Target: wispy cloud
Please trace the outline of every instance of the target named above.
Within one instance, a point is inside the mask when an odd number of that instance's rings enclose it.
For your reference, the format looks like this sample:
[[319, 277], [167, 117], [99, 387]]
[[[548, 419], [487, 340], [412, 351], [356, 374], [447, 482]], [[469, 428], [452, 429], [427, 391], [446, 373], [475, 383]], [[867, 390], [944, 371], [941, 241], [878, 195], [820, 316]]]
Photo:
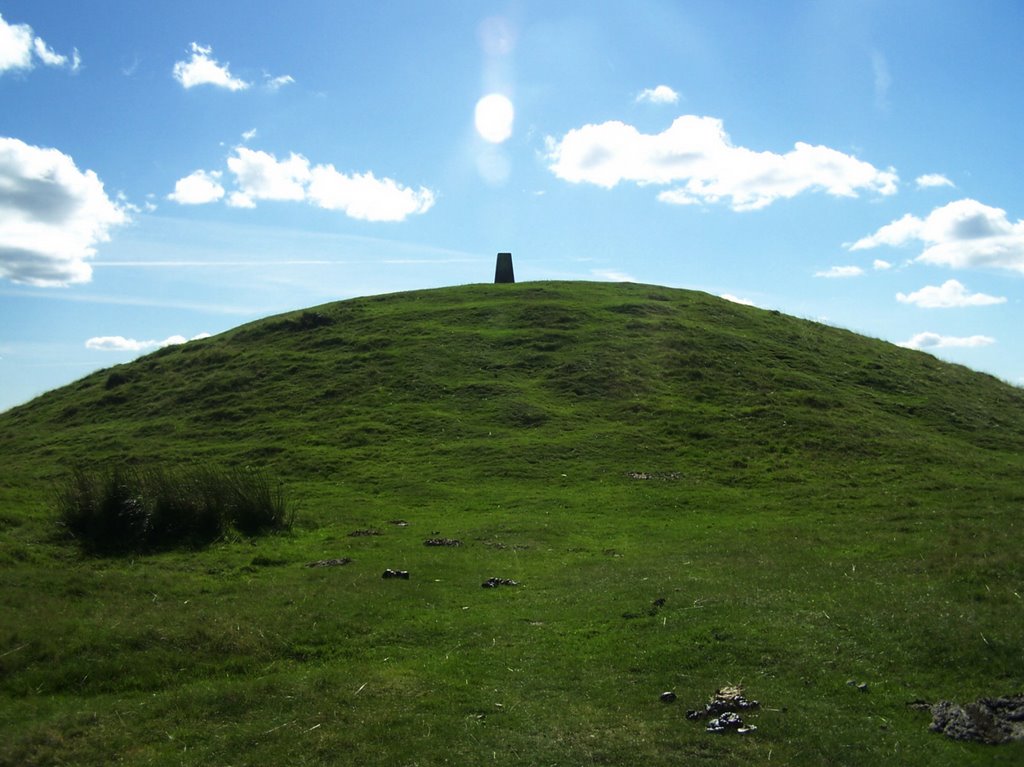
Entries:
[[958, 308], [984, 306], [1001, 304], [1008, 300], [1004, 297], [1000, 297], [979, 293], [970, 293], [965, 286], [955, 279], [951, 279], [939, 286], [927, 286], [909, 294], [899, 293], [895, 296], [899, 302], [913, 305], [924, 308]]
[[874, 84], [875, 102], [876, 108], [884, 112], [888, 110], [889, 106], [889, 93], [892, 83], [892, 79], [886, 58], [882, 53], [874, 51], [871, 58]]
[[924, 219], [908, 214], [850, 245], [849, 249], [854, 251], [886, 246], [901, 246], [916, 242], [923, 244], [925, 248], [915, 260], [919, 262], [956, 268], [1000, 268], [1024, 273], [1024, 221], [1011, 222], [1004, 210], [988, 206], [972, 199], [963, 199], [935, 209]]
[[680, 97], [678, 93], [670, 87], [666, 85], [659, 85], [653, 88], [647, 88], [641, 91], [636, 97], [636, 103], [667, 104], [674, 104], [678, 102]]
[[222, 64], [212, 57], [212, 47], [206, 46], [193, 42], [190, 47], [191, 57], [186, 61], [179, 61], [175, 63], [172, 72], [175, 79], [186, 89], [202, 85], [211, 85], [233, 91], [243, 90], [250, 87], [250, 83], [235, 77], [230, 73], [228, 64]]
[[720, 297], [728, 301], [742, 305], [749, 306], [757, 306], [754, 302], [747, 299], [741, 298], [736, 296], [732, 294], [721, 294]]
[[274, 77], [266, 74], [266, 87], [272, 91], [276, 91], [285, 86], [294, 83], [295, 81], [293, 77], [289, 75], [285, 75]]
[[889, 196], [897, 192], [898, 177], [894, 170], [881, 170], [852, 156], [827, 147], [799, 142], [786, 154], [755, 150], [733, 145], [720, 119], [686, 114], [676, 119], [669, 128], [658, 134], [643, 134], [633, 126], [617, 121], [586, 125], [570, 131], [559, 139], [549, 136], [546, 141], [549, 169], [560, 179], [574, 183], [588, 183], [610, 189], [622, 182], [650, 185], [673, 186], [657, 195], [660, 201], [672, 204], [717, 203], [726, 200], [735, 211], [759, 210], [778, 200], [817, 190], [835, 196], [856, 197], [861, 190]]
[[975, 348], [995, 344], [995, 339], [987, 336], [977, 335], [965, 337], [945, 336], [932, 332], [923, 332], [915, 335], [910, 339], [897, 345], [907, 348], [921, 350], [947, 348]]
[[634, 283], [638, 281], [635, 278], [627, 273], [621, 271], [610, 269], [592, 269], [591, 275], [601, 281], [618, 282], [625, 282]]
[[860, 276], [864, 274], [863, 268], [856, 266], [834, 266], [826, 270], [815, 272], [815, 277], [832, 279], [839, 278], [850, 278]]
[[58, 291], [34, 292], [22, 290], [0, 289], [0, 296], [37, 299], [56, 300], [66, 302], [135, 307], [173, 309], [208, 314], [239, 316], [253, 316], [267, 313], [267, 307], [248, 307], [235, 305], [193, 302], [186, 301], [92, 294]]

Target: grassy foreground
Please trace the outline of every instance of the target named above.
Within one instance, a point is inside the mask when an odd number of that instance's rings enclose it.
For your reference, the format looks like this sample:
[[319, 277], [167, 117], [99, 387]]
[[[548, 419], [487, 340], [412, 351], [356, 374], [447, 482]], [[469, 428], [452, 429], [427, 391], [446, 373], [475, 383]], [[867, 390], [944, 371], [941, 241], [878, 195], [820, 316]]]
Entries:
[[[1020, 546], [1024, 497], [1024, 391], [928, 356], [838, 330], [691, 292], [637, 285], [526, 283], [425, 291], [342, 302], [268, 319], [103, 371], [0, 416], [0, 765], [105, 764], [655, 765], [698, 764], [988, 765], [1024, 763], [1023, 744], [992, 747], [952, 741], [928, 732], [929, 715], [907, 703], [1007, 694], [1024, 689], [1024, 555]], [[231, 535], [205, 547], [117, 557], [92, 557], [57, 537], [55, 491], [77, 466], [208, 464], [259, 468], [285, 480], [298, 514], [292, 532], [251, 539]], [[714, 735], [683, 715], [729, 683], [762, 704], [745, 718], [759, 729], [747, 735]], [[480, 587], [490, 577], [513, 579], [519, 586]], [[409, 580], [380, 578], [385, 568], [408, 570]], [[434, 538], [456, 539], [460, 546], [425, 546]], [[666, 689], [678, 693], [674, 705], [658, 701]], [[348, 565], [307, 566], [344, 557]]]

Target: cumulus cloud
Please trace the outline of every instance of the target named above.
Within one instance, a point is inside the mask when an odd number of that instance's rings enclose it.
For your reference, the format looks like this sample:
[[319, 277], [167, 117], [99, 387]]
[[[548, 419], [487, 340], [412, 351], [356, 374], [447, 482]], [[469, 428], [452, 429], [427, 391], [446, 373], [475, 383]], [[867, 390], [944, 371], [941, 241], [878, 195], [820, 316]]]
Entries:
[[400, 221], [413, 214], [424, 213], [434, 205], [434, 193], [422, 187], [417, 190], [405, 186], [389, 178], [377, 179], [372, 172], [348, 175], [337, 171], [333, 165], [318, 165], [312, 169], [312, 178], [308, 191], [309, 201], [324, 209], [342, 211], [352, 218], [369, 221]]
[[220, 199], [224, 196], [225, 191], [219, 180], [222, 174], [218, 171], [208, 172], [200, 169], [176, 182], [174, 192], [167, 196], [170, 200], [187, 205], [206, 204]]
[[679, 94], [669, 86], [665, 85], [659, 85], [654, 88], [648, 88], [641, 91], [636, 97], [636, 102], [640, 103], [663, 104], [673, 104], [678, 102], [679, 98]]
[[956, 268], [1000, 268], [1024, 273], [1024, 221], [1010, 222], [1004, 210], [988, 206], [972, 199], [962, 199], [935, 209], [924, 219], [909, 214], [882, 227], [873, 234], [856, 241], [849, 248], [854, 251], [884, 246], [900, 246], [915, 242], [923, 244], [924, 249], [915, 260], [919, 262]]
[[142, 341], [120, 336], [110, 336], [92, 337], [85, 342], [85, 347], [91, 350], [121, 352], [138, 352], [175, 345], [183, 344], [190, 340], [196, 340], [210, 337], [210, 333], [201, 333], [188, 339], [180, 335], [173, 335], [161, 341], [153, 340]]
[[829, 278], [848, 278], [860, 276], [864, 274], [864, 270], [860, 267], [856, 266], [833, 266], [830, 269], [816, 272], [814, 277]]
[[306, 187], [310, 179], [309, 161], [303, 156], [293, 153], [285, 160], [279, 161], [273, 154], [236, 146], [235, 156], [227, 158], [227, 166], [234, 176], [239, 190], [228, 203], [240, 207], [252, 207], [255, 200], [304, 200]]
[[37, 286], [58, 286], [87, 282], [91, 279], [91, 268], [87, 262], [95, 253], [97, 244], [109, 240], [111, 228], [128, 222], [128, 214], [124, 207], [108, 197], [100, 180], [92, 170], [80, 171], [72, 158], [56, 149], [32, 146], [17, 139], [0, 137], [0, 277]]
[[31, 26], [24, 24], [8, 24], [0, 13], [0, 74], [8, 70], [31, 69], [37, 60], [47, 66], [58, 67], [67, 67], [74, 71], [80, 67], [80, 58], [76, 48], [71, 57], [57, 53], [41, 38], [35, 35]]
[[570, 130], [560, 139], [547, 137], [547, 155], [550, 170], [559, 178], [574, 183], [588, 183], [610, 189], [621, 182], [674, 187], [661, 192], [657, 199], [672, 204], [717, 203], [725, 200], [736, 211], [755, 210], [808, 191], [822, 191], [833, 196], [856, 197], [861, 189], [884, 195], [896, 194], [899, 176], [891, 169], [883, 171], [866, 162], [830, 148], [797, 142], [793, 150], [783, 154], [734, 146], [718, 118], [686, 115], [677, 118], [668, 129], [658, 134], [643, 134], [632, 126], [615, 120]]
[[946, 348], [972, 348], [990, 345], [995, 343], [995, 339], [987, 336], [977, 335], [966, 337], [945, 336], [932, 332], [923, 332], [915, 335], [910, 339], [897, 345], [907, 348], [920, 350]]
[[1007, 298], [993, 296], [981, 293], [969, 293], [965, 286], [956, 280], [951, 279], [939, 286], [927, 286], [910, 294], [898, 293], [896, 297], [899, 302], [915, 305], [924, 308], [957, 308], [1001, 304], [1006, 302]]
[[918, 189], [940, 187], [948, 186], [949, 187], [955, 187], [955, 184], [943, 174], [934, 173], [919, 176], [915, 180]]
[[233, 91], [243, 90], [249, 87], [249, 83], [231, 75], [228, 64], [221, 64], [212, 57], [212, 48], [193, 42], [190, 47], [192, 56], [186, 61], [179, 61], [174, 64], [173, 71], [173, 76], [186, 89], [201, 85], [207, 84]]
[[880, 259], [875, 259], [873, 262], [873, 268], [877, 271], [883, 271], [888, 270], [892, 268], [892, 264], [886, 260]]
[[[435, 202], [435, 192], [423, 187], [414, 189], [387, 177], [378, 178], [372, 172], [347, 174], [337, 170], [332, 164], [313, 164], [301, 154], [291, 153], [288, 158], [280, 160], [273, 154], [238, 145], [226, 163], [237, 188], [226, 197], [230, 207], [255, 208], [258, 200], [304, 201], [327, 210], [341, 211], [351, 218], [373, 222], [401, 221], [411, 215], [425, 213]], [[214, 202], [224, 195], [220, 172], [197, 171], [176, 184], [175, 192], [168, 196], [180, 202]], [[179, 187], [187, 182], [190, 186], [180, 195], [188, 199], [179, 199]]]

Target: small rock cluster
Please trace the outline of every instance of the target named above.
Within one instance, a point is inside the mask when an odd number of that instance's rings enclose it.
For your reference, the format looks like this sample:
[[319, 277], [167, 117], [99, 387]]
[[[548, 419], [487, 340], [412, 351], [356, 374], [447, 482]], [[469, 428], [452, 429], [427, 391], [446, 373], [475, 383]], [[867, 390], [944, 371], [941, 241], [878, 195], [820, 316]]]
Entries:
[[972, 703], [961, 705], [948, 701], [941, 701], [931, 706], [932, 721], [930, 731], [941, 733], [952, 739], [977, 742], [995, 745], [1024, 740], [1024, 693], [1006, 697], [982, 698]]
[[407, 580], [410, 578], [409, 572], [402, 570], [395, 570], [387, 568], [382, 575], [382, 579], [391, 579], [395, 578]]
[[325, 567], [343, 566], [349, 564], [352, 560], [346, 556], [341, 558], [328, 559], [307, 563], [306, 567], [314, 568]]
[[519, 586], [518, 582], [510, 579], [504, 578], [491, 577], [480, 585], [484, 588], [495, 588], [499, 586]]
[[462, 545], [461, 540], [446, 538], [430, 538], [424, 541], [424, 546], [449, 547], [457, 547]]
[[626, 473], [627, 477], [634, 480], [653, 480], [672, 481], [680, 479], [681, 473], [676, 471], [664, 472], [645, 472], [631, 471]]
[[742, 688], [734, 686], [726, 686], [718, 690], [703, 710], [690, 710], [685, 713], [688, 720], [695, 721], [711, 717], [706, 726], [706, 731], [714, 733], [736, 732], [742, 734], [752, 732], [757, 729], [754, 725], [745, 723], [739, 712], [759, 708], [758, 701], [748, 700], [743, 693]]

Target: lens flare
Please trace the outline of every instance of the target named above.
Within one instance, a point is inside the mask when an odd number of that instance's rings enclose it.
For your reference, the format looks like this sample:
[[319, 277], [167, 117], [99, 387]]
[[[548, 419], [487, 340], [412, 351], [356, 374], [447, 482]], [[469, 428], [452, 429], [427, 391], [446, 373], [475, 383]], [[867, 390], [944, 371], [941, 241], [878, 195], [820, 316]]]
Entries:
[[476, 130], [483, 139], [491, 143], [499, 144], [507, 140], [512, 134], [514, 119], [514, 108], [512, 102], [504, 95], [497, 93], [492, 93], [483, 97], [477, 102], [475, 110], [475, 122]]

